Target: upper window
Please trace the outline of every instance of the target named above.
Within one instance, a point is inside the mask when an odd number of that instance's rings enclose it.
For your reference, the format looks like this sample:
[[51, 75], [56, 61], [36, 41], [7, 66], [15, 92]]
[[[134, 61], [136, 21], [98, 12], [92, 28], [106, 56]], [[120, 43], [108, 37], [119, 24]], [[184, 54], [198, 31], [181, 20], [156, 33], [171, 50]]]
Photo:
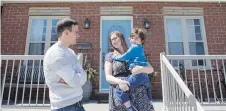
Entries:
[[[166, 45], [167, 54], [172, 55], [204, 55], [208, 53], [207, 50], [207, 44], [205, 36], [204, 26], [204, 22], [202, 17], [182, 16], [166, 16], [164, 20], [165, 24]], [[192, 66], [204, 65], [204, 61], [202, 60], [193, 60], [192, 62], [191, 60]], [[184, 61], [172, 61], [174, 66], [178, 66], [178, 63], [183, 64], [184, 64]]]
[[26, 47], [25, 54], [30, 55], [44, 55], [44, 54], [49, 47], [54, 44], [57, 40], [55, 28], [57, 23], [60, 19], [64, 18], [66, 17], [58, 16], [30, 16], [29, 24], [28, 29], [28, 34]]

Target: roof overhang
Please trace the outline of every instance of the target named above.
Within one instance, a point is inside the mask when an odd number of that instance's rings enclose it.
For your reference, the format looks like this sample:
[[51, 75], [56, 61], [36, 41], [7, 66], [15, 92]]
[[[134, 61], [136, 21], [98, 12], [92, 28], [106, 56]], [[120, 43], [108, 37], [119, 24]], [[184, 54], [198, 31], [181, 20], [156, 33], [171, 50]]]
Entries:
[[226, 0], [2, 0], [2, 1], [0, 0], [1, 2], [1, 6], [4, 3], [49, 3], [53, 2], [51, 3], [62, 2], [217, 2], [219, 3], [226, 2]]

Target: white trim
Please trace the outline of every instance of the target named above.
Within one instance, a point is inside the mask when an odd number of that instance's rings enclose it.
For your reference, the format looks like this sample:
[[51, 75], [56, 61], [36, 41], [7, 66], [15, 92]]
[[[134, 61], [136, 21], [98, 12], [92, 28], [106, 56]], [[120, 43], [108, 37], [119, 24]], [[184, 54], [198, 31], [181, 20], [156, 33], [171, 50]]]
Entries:
[[188, 41], [189, 43], [188, 37], [188, 33], [186, 29], [187, 29], [186, 24], [186, 19], [182, 18], [181, 19], [182, 31], [182, 35], [183, 37], [182, 38], [183, 42], [184, 54], [185, 55], [189, 53], [189, 44]]
[[45, 43], [45, 41], [31, 41], [28, 43]]
[[133, 16], [101, 16], [101, 21], [104, 20], [133, 20]]
[[30, 37], [29, 37], [31, 32], [32, 22], [32, 17], [29, 17], [28, 27], [27, 32], [26, 44], [25, 49], [25, 54], [23, 55], [28, 55], [29, 47], [30, 41]]
[[44, 53], [47, 51], [50, 46], [51, 37], [52, 35], [51, 36], [52, 22], [51, 23], [52, 20], [53, 19], [48, 17], [47, 22], [46, 31], [46, 35], [45, 44]]
[[166, 53], [167, 55], [169, 53], [168, 48], [168, 40], [167, 27], [166, 20], [166, 16], [164, 16], [164, 29], [165, 39], [165, 43], [166, 51], [165, 49]]
[[[167, 59], [172, 60], [170, 59], [177, 60], [189, 60], [187, 61], [196, 60], [198, 59], [206, 61], [205, 69], [203, 66], [196, 66], [190, 67], [186, 66], [186, 69], [193, 69], [191, 70], [199, 69], [204, 70], [204, 69], [208, 70], [212, 69], [211, 60], [222, 60], [226, 59], [226, 55], [166, 55]], [[178, 69], [178, 67], [175, 67], [175, 69]], [[192, 63], [188, 64], [191, 65], [191, 64]]]
[[2, 60], [42, 60], [44, 57], [44, 55], [1, 55]]
[[32, 16], [54, 16], [52, 15], [61, 16], [65, 16], [70, 15], [70, 7], [33, 7], [29, 8], [29, 15]]
[[176, 59], [180, 60], [189, 59], [193, 59], [194, 60], [198, 58], [203, 59], [210, 59], [219, 60], [226, 59], [226, 55], [167, 55], [165, 56], [169, 59]]
[[[51, 30], [52, 26], [51, 21], [53, 19], [59, 19], [68, 18], [71, 16], [29, 16], [28, 28], [27, 33], [26, 43], [25, 50], [25, 55], [28, 55], [29, 48], [29, 44], [32, 43], [45, 43], [44, 54], [50, 46], [50, 43], [54, 43], [56, 41], [51, 41]], [[28, 36], [30, 36], [32, 25], [31, 27], [32, 21], [32, 19], [47, 19], [47, 24], [46, 28], [47, 26], [46, 32], [46, 36], [45, 41], [38, 41], [40, 42], [36, 41], [30, 41], [30, 37]]]
[[203, 36], [203, 41], [205, 42], [204, 45], [204, 49], [206, 54], [209, 54], [208, 50], [208, 46], [207, 43], [208, 45], [206, 35], [205, 25], [204, 18], [202, 15], [201, 19], [200, 24], [202, 27], [200, 27], [201, 29], [201, 33], [202, 31], [201, 35]]
[[166, 18], [173, 18], [182, 19], [180, 18], [187, 19], [200, 19], [204, 17], [202, 16], [163, 16]]
[[[99, 60], [100, 65], [99, 70], [99, 74], [101, 75], [101, 72], [104, 64], [102, 64], [102, 62], [104, 58], [102, 56], [102, 21], [105, 20], [131, 20], [131, 31], [133, 28], [133, 16], [101, 16], [100, 19], [100, 60], [99, 58], [100, 62]], [[106, 93], [107, 90], [107, 93], [109, 89], [101, 89], [101, 77], [100, 75], [99, 77], [99, 81], [100, 79], [99, 84], [99, 92], [102, 93]]]
[[[173, 19], [180, 19], [181, 21], [182, 30], [182, 34], [183, 38], [182, 36], [183, 43], [184, 55], [188, 55], [190, 54], [189, 49], [189, 45], [188, 43], [193, 41], [188, 41], [188, 33], [186, 29], [187, 29], [186, 24], [186, 19], [199, 19], [200, 21], [202, 40], [200, 41], [194, 41], [195, 42], [202, 42], [203, 44], [204, 51], [205, 55], [208, 55], [208, 50], [207, 43], [206, 34], [204, 20], [203, 16], [164, 16], [164, 22], [165, 32], [166, 48], [166, 54], [169, 55], [168, 46], [168, 41], [167, 28], [166, 19], [172, 18]], [[195, 66], [190, 65], [192, 64], [191, 61], [187, 62], [185, 60], [185, 66], [189, 68], [192, 68], [190, 67], [188, 66], [193, 66], [191, 67], [193, 68], [197, 67]], [[207, 63], [207, 67], [210, 67], [208, 66], [210, 61], [206, 61]], [[172, 42], [171, 40], [170, 42]]]
[[[222, 2], [226, 2], [226, 0], [64, 0], [63, 2], [76, 2], [74, 3], [79, 2], [220, 2], [218, 3]], [[56, 2], [54, 3], [58, 2], [62, 2], [63, 1], [61, 0], [2, 0], [3, 3], [47, 3]]]

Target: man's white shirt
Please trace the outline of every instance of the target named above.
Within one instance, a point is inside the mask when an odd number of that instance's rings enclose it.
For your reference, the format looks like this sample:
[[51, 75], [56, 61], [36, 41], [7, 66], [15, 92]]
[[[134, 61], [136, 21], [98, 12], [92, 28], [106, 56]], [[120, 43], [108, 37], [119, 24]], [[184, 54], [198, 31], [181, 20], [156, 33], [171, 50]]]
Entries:
[[[52, 47], [48, 49], [44, 57], [44, 62], [43, 64], [46, 83], [49, 88], [49, 94], [51, 105], [51, 109], [57, 109], [71, 105], [81, 100], [82, 98], [82, 94], [83, 92], [82, 87], [85, 83], [87, 79], [87, 75], [78, 61], [76, 55], [72, 49], [64, 47], [60, 42], [55, 43]], [[59, 82], [61, 78], [68, 84], [61, 83]]]

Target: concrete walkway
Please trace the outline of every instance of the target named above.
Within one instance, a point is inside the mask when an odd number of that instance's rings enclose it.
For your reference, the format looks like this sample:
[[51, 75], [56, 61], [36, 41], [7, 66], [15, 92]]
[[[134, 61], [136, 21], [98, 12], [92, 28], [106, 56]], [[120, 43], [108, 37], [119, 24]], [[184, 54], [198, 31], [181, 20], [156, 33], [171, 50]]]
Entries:
[[[86, 103], [84, 103], [84, 107], [86, 111], [109, 111], [109, 110], [108, 107], [109, 109], [108, 103], [99, 103], [99, 104], [95, 101], [90, 101]], [[33, 107], [35, 108], [30, 109], [32, 108], [25, 108], [27, 109], [23, 108], [13, 108], [7, 109], [9, 108], [5, 109], [5, 108], [1, 111], [50, 111], [49, 107], [41, 107], [37, 108], [39, 107]], [[162, 109], [162, 101], [158, 100], [154, 101], [153, 103], [156, 110], [157, 111], [161, 111]]]

